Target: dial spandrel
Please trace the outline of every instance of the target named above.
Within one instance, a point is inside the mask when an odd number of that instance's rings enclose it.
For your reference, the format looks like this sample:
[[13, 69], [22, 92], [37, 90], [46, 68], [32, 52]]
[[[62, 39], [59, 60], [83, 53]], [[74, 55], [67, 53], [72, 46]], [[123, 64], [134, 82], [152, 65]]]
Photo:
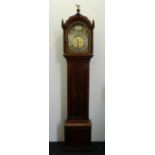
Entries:
[[79, 24], [74, 26], [70, 29], [70, 30], [68, 34], [69, 46], [69, 50], [73, 51], [74, 52], [80, 52], [87, 51], [88, 49], [88, 34], [85, 27]]

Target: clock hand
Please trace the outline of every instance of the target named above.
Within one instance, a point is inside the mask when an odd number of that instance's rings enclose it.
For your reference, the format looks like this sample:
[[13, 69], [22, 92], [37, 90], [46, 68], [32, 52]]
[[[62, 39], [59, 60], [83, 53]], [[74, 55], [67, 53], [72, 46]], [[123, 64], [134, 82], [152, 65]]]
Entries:
[[76, 41], [77, 39], [77, 46], [79, 49], [79, 41], [77, 37]]

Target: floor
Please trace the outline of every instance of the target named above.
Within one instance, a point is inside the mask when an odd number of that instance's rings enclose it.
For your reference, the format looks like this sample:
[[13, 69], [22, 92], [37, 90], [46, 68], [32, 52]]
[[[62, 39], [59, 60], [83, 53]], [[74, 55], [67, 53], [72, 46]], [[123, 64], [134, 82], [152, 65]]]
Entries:
[[94, 142], [96, 143], [92, 143], [92, 150], [90, 151], [65, 151], [64, 152], [63, 147], [62, 143], [50, 143], [49, 146], [49, 155], [105, 155], [105, 146], [104, 142]]

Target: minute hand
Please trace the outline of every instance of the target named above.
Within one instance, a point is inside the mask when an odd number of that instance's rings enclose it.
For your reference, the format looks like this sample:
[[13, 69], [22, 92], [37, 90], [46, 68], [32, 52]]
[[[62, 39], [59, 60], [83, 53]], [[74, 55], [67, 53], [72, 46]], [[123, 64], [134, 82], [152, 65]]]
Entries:
[[79, 48], [79, 39], [78, 38], [76, 39], [77, 43], [77, 47]]

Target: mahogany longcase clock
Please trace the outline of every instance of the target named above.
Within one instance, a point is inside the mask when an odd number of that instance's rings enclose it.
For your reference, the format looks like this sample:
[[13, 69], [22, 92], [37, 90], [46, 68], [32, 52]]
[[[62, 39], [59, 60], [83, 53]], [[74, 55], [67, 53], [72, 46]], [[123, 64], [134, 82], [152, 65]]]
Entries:
[[64, 34], [64, 55], [67, 61], [67, 99], [68, 103], [67, 114], [67, 119], [64, 126], [65, 132], [65, 149], [89, 149], [91, 142], [91, 122], [89, 118], [89, 62], [93, 54], [93, 37], [94, 21], [91, 22], [88, 18], [80, 14], [79, 4], [77, 6], [77, 13], [69, 18], [66, 22], [62, 21], [62, 26]]

